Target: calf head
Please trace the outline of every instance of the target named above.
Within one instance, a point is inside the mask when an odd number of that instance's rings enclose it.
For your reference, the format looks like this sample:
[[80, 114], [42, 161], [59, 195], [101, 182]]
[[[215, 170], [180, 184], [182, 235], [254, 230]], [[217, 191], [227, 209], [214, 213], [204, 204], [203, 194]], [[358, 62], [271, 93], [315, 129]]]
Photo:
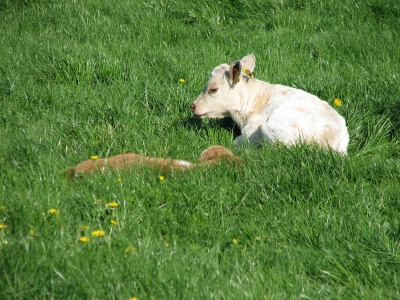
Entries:
[[235, 61], [230, 65], [222, 64], [214, 68], [207, 83], [202, 92], [190, 107], [194, 115], [201, 118], [221, 118], [231, 116], [231, 111], [240, 109], [240, 98], [239, 94], [241, 82], [242, 79], [249, 78], [251, 77], [255, 66], [255, 56], [251, 54]]

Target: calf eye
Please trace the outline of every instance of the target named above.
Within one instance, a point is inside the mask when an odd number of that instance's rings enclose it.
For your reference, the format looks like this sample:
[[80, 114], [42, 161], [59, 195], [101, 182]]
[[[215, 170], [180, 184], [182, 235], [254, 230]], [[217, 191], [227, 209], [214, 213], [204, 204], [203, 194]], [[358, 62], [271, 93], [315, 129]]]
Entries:
[[209, 95], [210, 94], [214, 93], [218, 91], [218, 88], [216, 87], [212, 87], [214, 88], [210, 88], [208, 91]]

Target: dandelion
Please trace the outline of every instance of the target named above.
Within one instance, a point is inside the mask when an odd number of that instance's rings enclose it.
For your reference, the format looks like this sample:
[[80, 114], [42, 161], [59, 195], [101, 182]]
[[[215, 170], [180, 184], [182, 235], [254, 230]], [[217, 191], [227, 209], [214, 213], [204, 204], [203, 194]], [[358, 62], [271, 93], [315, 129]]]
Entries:
[[8, 228], [8, 225], [4, 224], [0, 224], [0, 229], [4, 229]]
[[131, 297], [130, 300], [139, 300], [139, 298], [137, 297]]
[[108, 203], [108, 206], [111, 208], [115, 208], [119, 206], [119, 203], [117, 202], [112, 202]]
[[335, 98], [334, 100], [334, 104], [337, 108], [338, 107], [342, 106], [342, 102], [339, 98]]
[[91, 160], [96, 161], [99, 159], [99, 156], [95, 155], [93, 156], [91, 156]]
[[88, 230], [90, 227], [86, 225], [82, 225], [81, 227], [80, 225], [80, 230], [85, 231], [83, 230]]
[[137, 251], [137, 248], [133, 246], [130, 246], [125, 249], [125, 253], [128, 253], [133, 251]]
[[159, 180], [162, 181], [166, 178], [163, 176], [159, 176]]
[[111, 220], [111, 224], [117, 226], [118, 224], [118, 222], [114, 220]]
[[85, 236], [83, 236], [79, 238], [79, 241], [83, 243], [86, 243], [90, 241], [89, 237]]
[[185, 80], [182, 78], [180, 78], [179, 81], [181, 83], [185, 83]]
[[56, 209], [52, 208], [49, 210], [49, 214], [52, 215], [58, 215], [59, 213], [60, 212]]
[[122, 182], [122, 178], [120, 177], [118, 177], [117, 180], [120, 184]]
[[236, 246], [238, 242], [237, 238], [233, 238], [233, 242]]
[[105, 235], [105, 231], [103, 230], [96, 230], [92, 232], [92, 236], [99, 237], [104, 237]]
[[0, 206], [0, 211], [6, 210], [6, 206]]
[[33, 230], [32, 228], [29, 232], [29, 235], [32, 236], [35, 234], [34, 228]]

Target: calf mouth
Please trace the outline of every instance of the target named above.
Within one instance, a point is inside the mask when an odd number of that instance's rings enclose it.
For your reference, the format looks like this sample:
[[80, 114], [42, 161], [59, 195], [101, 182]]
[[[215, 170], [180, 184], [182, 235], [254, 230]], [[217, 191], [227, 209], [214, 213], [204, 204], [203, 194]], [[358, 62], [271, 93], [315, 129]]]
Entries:
[[199, 118], [204, 118], [205, 114], [197, 114], [193, 113], [194, 117]]
[[194, 117], [198, 118], [202, 118], [205, 114], [198, 114], [196, 113], [197, 109], [195, 102], [190, 106], [190, 108], [191, 110], [194, 116]]

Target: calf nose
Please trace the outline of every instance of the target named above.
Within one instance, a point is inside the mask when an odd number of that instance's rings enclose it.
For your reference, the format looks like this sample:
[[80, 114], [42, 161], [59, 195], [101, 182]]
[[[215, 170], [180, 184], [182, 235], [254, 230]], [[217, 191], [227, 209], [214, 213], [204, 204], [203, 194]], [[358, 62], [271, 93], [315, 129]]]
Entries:
[[190, 107], [191, 110], [194, 111], [196, 107], [195, 104], [192, 104]]

